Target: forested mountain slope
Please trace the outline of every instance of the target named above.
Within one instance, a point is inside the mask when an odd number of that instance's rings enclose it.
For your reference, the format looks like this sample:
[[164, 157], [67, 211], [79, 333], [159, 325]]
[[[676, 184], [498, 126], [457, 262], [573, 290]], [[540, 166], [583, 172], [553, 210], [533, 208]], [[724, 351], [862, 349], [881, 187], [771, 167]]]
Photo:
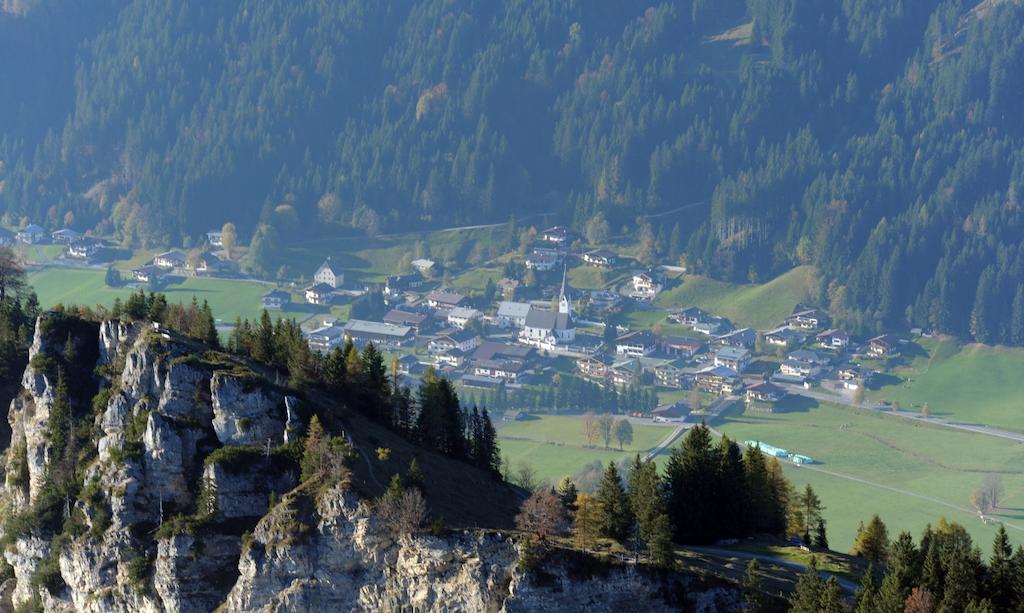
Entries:
[[178, 244], [230, 219], [246, 232], [329, 232], [352, 227], [371, 232], [498, 221], [545, 212], [580, 227], [599, 210], [619, 227], [635, 228], [637, 217], [703, 199], [711, 206], [661, 218], [655, 235], [659, 257], [686, 257], [691, 269], [729, 280], [763, 279], [801, 263], [814, 263], [822, 273], [821, 301], [859, 333], [912, 323], [992, 342], [1024, 343], [1024, 258], [1019, 197], [1024, 139], [1024, 7], [1019, 0], [841, 0], [675, 0], [658, 3], [623, 0], [340, 0], [106, 0], [98, 2], [6, 2], [0, 17], [0, 204], [13, 224], [25, 218], [55, 226], [69, 221], [138, 245]]

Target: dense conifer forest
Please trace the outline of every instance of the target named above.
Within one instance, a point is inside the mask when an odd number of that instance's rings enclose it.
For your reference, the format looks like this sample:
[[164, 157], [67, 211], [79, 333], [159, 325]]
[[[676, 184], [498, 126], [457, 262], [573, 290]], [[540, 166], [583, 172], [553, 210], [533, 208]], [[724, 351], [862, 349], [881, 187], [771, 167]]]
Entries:
[[685, 260], [690, 270], [733, 281], [764, 280], [798, 264], [815, 264], [821, 274], [818, 301], [857, 333], [915, 325], [994, 343], [1024, 344], [1024, 259], [1020, 187], [1024, 176], [1024, 7], [1014, 0], [846, 0], [820, 3], [801, 0], [400, 0], [319, 2], [311, 0], [5, 0], [0, 17], [0, 205], [8, 224], [74, 225], [138, 246], [179, 245], [231, 220], [245, 237], [291, 239], [324, 233], [397, 231], [528, 218], [542, 213], [580, 229], [600, 211], [615, 233], [651, 231], [641, 218], [699, 201], [708, 204], [661, 217], [652, 232], [658, 259]]

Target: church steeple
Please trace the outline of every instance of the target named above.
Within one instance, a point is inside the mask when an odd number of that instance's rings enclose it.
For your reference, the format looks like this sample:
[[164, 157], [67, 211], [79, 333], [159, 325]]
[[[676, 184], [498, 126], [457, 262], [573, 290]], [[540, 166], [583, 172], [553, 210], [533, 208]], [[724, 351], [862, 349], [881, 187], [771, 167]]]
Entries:
[[572, 309], [570, 300], [567, 289], [567, 270], [565, 265], [563, 265], [563, 276], [559, 299], [559, 313], [567, 314], [571, 314]]

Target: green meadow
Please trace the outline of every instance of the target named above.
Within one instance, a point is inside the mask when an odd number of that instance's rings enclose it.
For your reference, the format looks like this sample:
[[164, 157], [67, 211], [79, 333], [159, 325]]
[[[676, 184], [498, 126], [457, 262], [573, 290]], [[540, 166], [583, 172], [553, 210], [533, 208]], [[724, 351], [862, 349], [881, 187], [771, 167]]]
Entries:
[[719, 281], [696, 275], [686, 275], [678, 285], [661, 293], [656, 300], [657, 305], [666, 308], [677, 308], [691, 306], [698, 306], [712, 313], [729, 319], [738, 326], [747, 326], [762, 330], [778, 325], [792, 311], [796, 304], [809, 300], [816, 283], [816, 273], [812, 266], [799, 266], [763, 284], [748, 284], [740, 285]]
[[1024, 431], [1024, 353], [1024, 349], [976, 344], [962, 345], [951, 339], [923, 339], [919, 344], [923, 355], [915, 356], [891, 370], [891, 376], [880, 377], [880, 388], [869, 392], [870, 399], [898, 402], [904, 410], [921, 409], [926, 403], [932, 415], [954, 418], [967, 422], [984, 424], [1009, 430]]
[[541, 416], [518, 422], [497, 422], [502, 455], [508, 458], [514, 469], [522, 463], [530, 465], [536, 472], [538, 479], [545, 479], [554, 483], [564, 476], [573, 474], [592, 462], [618, 461], [647, 451], [656, 446], [672, 432], [673, 427], [662, 425], [633, 425], [633, 442], [620, 450], [616, 441], [612, 440], [610, 448], [605, 449], [602, 441], [597, 441], [596, 447], [588, 447], [582, 429], [582, 418], [578, 416]]
[[832, 547], [844, 551], [852, 545], [858, 523], [877, 511], [888, 526], [892, 535], [907, 529], [917, 536], [926, 524], [943, 516], [963, 524], [986, 549], [995, 531], [995, 523], [984, 524], [971, 506], [971, 495], [990, 474], [999, 478], [1005, 494], [992, 518], [995, 522], [1005, 522], [1014, 541], [1024, 543], [1024, 444], [935, 426], [913, 423], [875, 412], [806, 401], [795, 411], [771, 414], [741, 414], [731, 411], [715, 429], [739, 441], [755, 439], [816, 459], [816, 464], [802, 467], [786, 463], [785, 470], [797, 489], [809, 483], [819, 492], [827, 508], [825, 513]]
[[[29, 273], [29, 282], [38, 294], [41, 306], [48, 308], [58, 303], [75, 304], [92, 307], [98, 305], [110, 307], [117, 296], [123, 299], [135, 290], [129, 287], [112, 288], [105, 285], [105, 270], [62, 268], [45, 268]], [[259, 318], [261, 312], [259, 299], [271, 286], [251, 281], [202, 278], [190, 278], [168, 286], [162, 290], [172, 303], [178, 302], [189, 303], [194, 295], [198, 301], [207, 300], [214, 312], [215, 317], [227, 323], [233, 322], [236, 316], [251, 319]], [[304, 320], [314, 315], [327, 313], [326, 309], [300, 304], [290, 310], [272, 314], [275, 318], [279, 316]], [[293, 300], [300, 300], [299, 295], [293, 295]]]

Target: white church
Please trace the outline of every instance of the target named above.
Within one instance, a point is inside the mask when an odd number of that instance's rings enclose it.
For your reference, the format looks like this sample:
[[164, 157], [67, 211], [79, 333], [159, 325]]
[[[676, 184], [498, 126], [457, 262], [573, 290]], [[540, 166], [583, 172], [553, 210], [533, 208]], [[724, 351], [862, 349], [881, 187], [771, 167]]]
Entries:
[[559, 299], [559, 304], [557, 312], [537, 309], [531, 309], [527, 315], [524, 328], [520, 335], [520, 342], [543, 349], [552, 349], [560, 345], [567, 345], [575, 341], [576, 331], [576, 325], [572, 310], [572, 304], [569, 296], [565, 270], [563, 270], [563, 279]]

